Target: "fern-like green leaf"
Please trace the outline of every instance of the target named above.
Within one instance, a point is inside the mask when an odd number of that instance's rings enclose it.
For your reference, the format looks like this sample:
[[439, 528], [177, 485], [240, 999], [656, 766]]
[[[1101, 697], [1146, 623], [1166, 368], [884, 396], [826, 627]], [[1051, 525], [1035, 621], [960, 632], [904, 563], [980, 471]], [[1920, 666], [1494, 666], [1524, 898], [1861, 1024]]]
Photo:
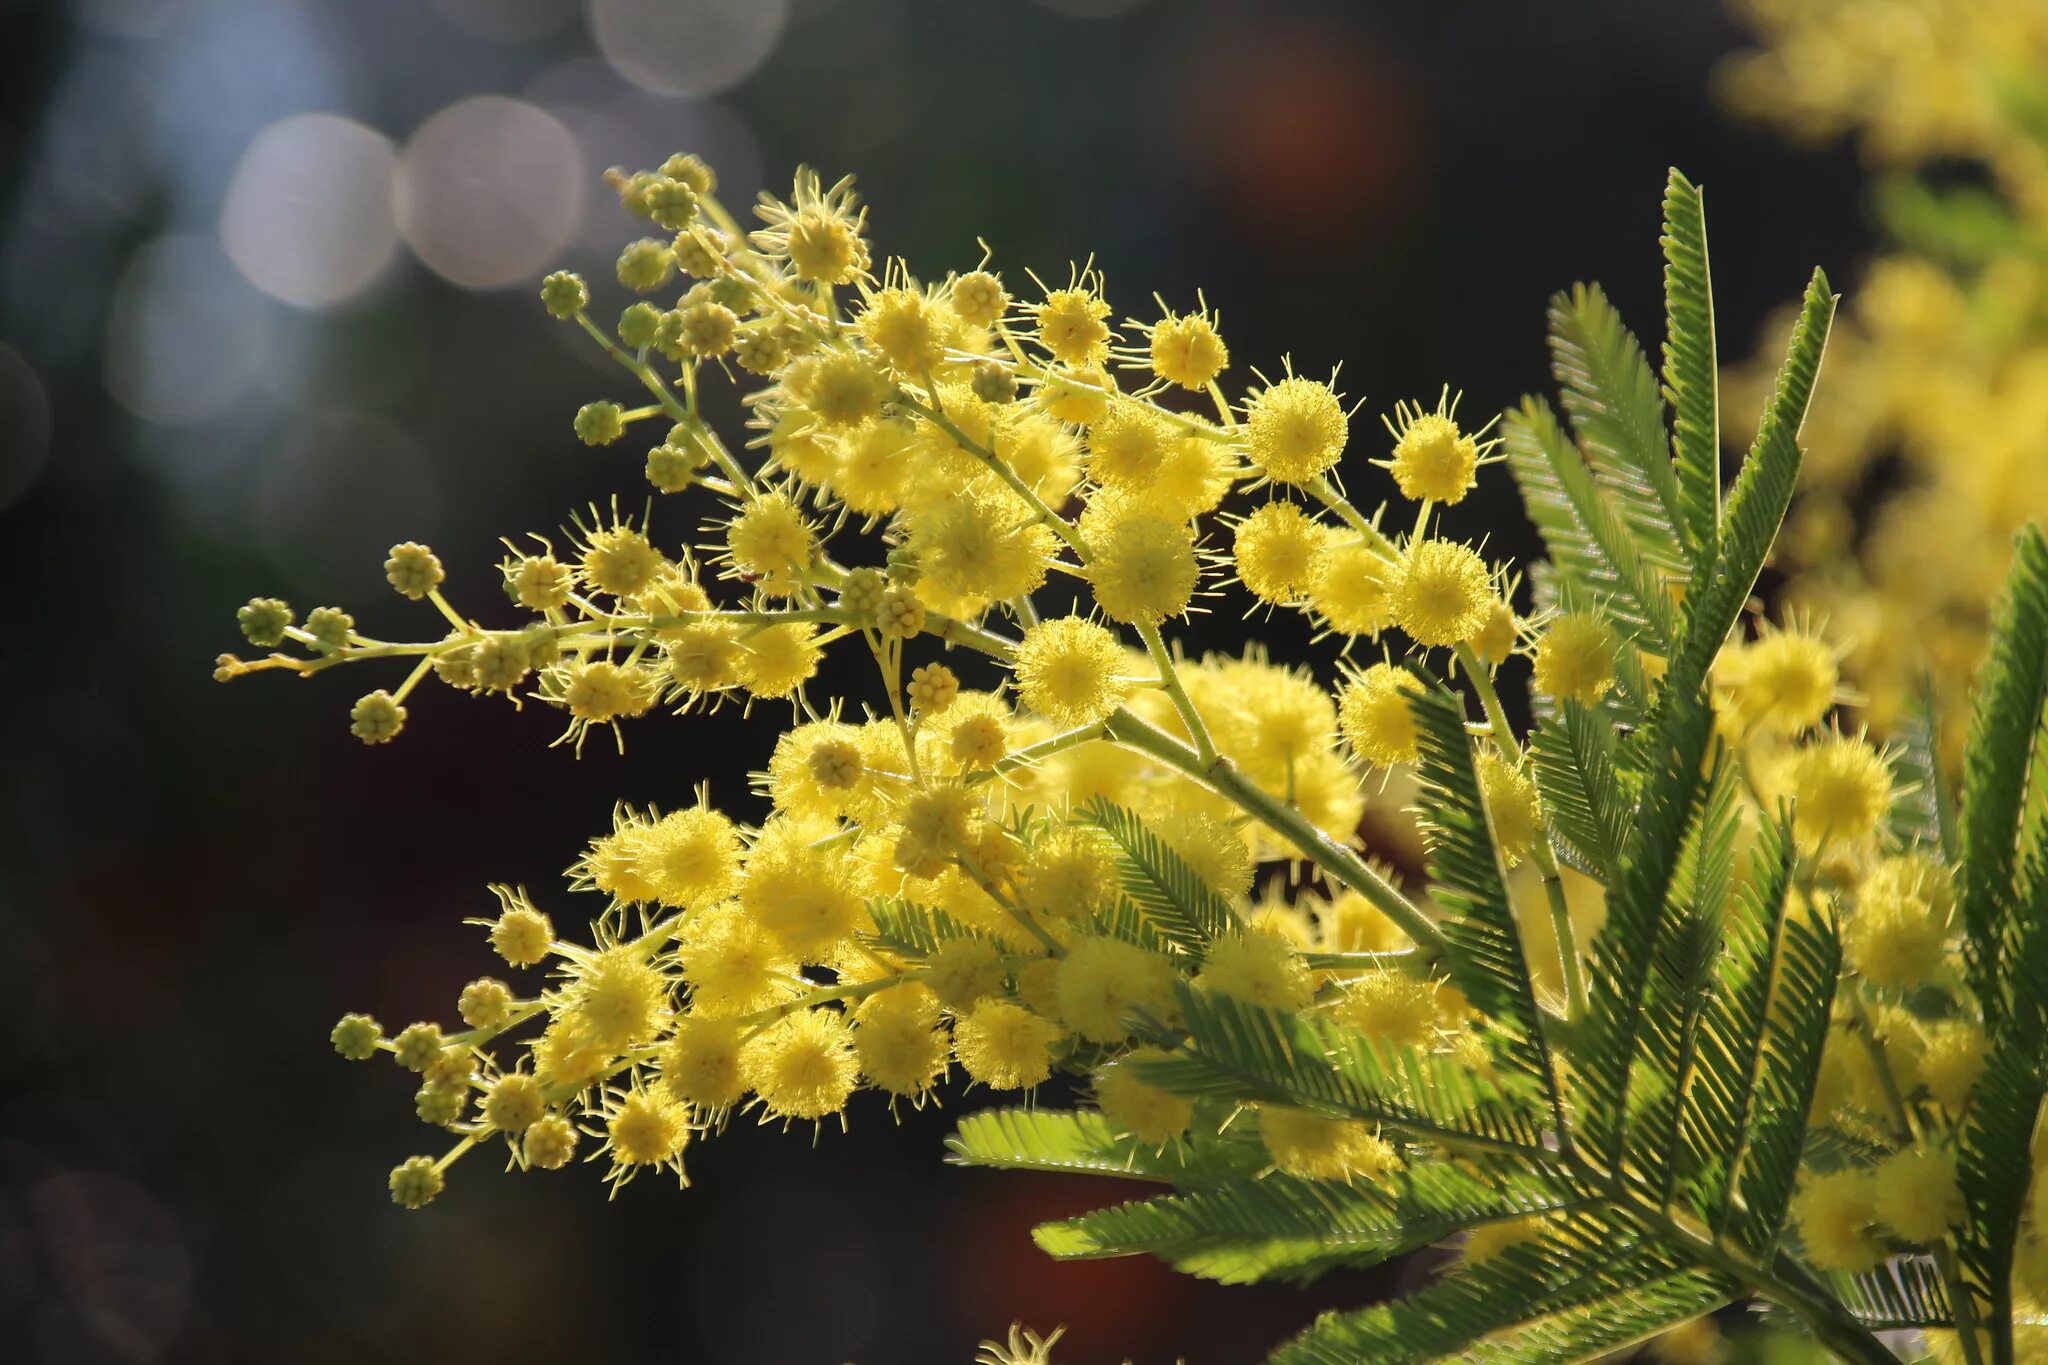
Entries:
[[1827, 1273], [1824, 1280], [1837, 1299], [1867, 1327], [1879, 1331], [1953, 1327], [1954, 1313], [1950, 1297], [1935, 1262], [1919, 1254], [1894, 1257], [1870, 1271], [1858, 1274]]
[[1841, 964], [1840, 934], [1831, 916], [1787, 918], [1782, 931], [1776, 976], [1767, 1007], [1756, 1081], [1735, 1182], [1737, 1211], [1729, 1219], [1743, 1242], [1758, 1256], [1768, 1255], [1780, 1235], [1797, 1173]]
[[1678, 1138], [1697, 1174], [1691, 1205], [1696, 1216], [1722, 1231], [1731, 1212], [1735, 1174], [1752, 1114], [1765, 1043], [1766, 1020], [1786, 903], [1795, 865], [1795, 851], [1787, 820], [1761, 828], [1744, 885], [1723, 925], [1723, 950], [1716, 964], [1716, 982], [1700, 1024], [1693, 1075], [1684, 1095]]
[[1104, 832], [1115, 845], [1124, 891], [1163, 936], [1199, 959], [1205, 957], [1211, 942], [1236, 927], [1236, 917], [1230, 903], [1206, 883], [1194, 869], [1130, 811], [1099, 798], [1082, 809], [1081, 817]]
[[2002, 969], [2001, 959], [2014, 910], [2021, 826], [2036, 737], [2048, 702], [2048, 539], [2032, 524], [2021, 532], [1996, 617], [1989, 651], [1976, 680], [1976, 694], [1966, 744], [1960, 823], [1959, 901], [1972, 984], [1989, 1017], [2004, 1011], [2010, 975]]
[[1668, 571], [1644, 555], [1635, 531], [1625, 522], [1546, 402], [1530, 396], [1505, 417], [1502, 428], [1503, 449], [1531, 520], [1542, 535], [1550, 556], [1547, 572], [1558, 581], [1560, 596], [1570, 591], [1587, 601], [1602, 603], [1619, 626], [1655, 655], [1669, 655], [1674, 634]]
[[1609, 1358], [1685, 1322], [1724, 1306], [1740, 1295], [1740, 1287], [1727, 1277], [1704, 1269], [1673, 1273], [1640, 1286], [1579, 1307], [1562, 1310], [1524, 1328], [1474, 1343], [1460, 1358], [1464, 1365], [1552, 1365]]
[[1717, 546], [1721, 506], [1719, 404], [1715, 329], [1702, 191], [1674, 167], [1669, 173], [1664, 203], [1665, 284], [1667, 328], [1663, 370], [1664, 393], [1674, 412], [1676, 476], [1681, 528], [1698, 572], [1713, 562]]
[[1106, 1117], [1094, 1110], [1004, 1108], [981, 1111], [962, 1117], [947, 1143], [950, 1162], [958, 1165], [1095, 1175], [1167, 1183], [1186, 1190], [1248, 1175], [1263, 1167], [1269, 1159], [1255, 1136], [1203, 1135], [1157, 1148], [1118, 1132]]
[[1561, 702], [1533, 733], [1530, 746], [1532, 768], [1547, 821], [1582, 869], [1608, 884], [1618, 875], [1621, 852], [1628, 830], [1628, 814], [1615, 768], [1613, 730], [1594, 710], [1568, 699]]
[[1629, 1124], [1629, 1099], [1644, 1039], [1644, 999], [1702, 784], [1700, 773], [1710, 736], [1711, 716], [1701, 695], [1667, 692], [1660, 701], [1658, 722], [1647, 746], [1646, 777], [1636, 819], [1623, 853], [1621, 877], [1608, 893], [1609, 915], [1594, 944], [1583, 1045], [1579, 1059], [1587, 1095], [1583, 1126], [1595, 1152], [1611, 1171], [1619, 1169]]
[[987, 936], [954, 920], [943, 911], [897, 898], [874, 898], [869, 901], [868, 908], [876, 930], [864, 936], [866, 942], [893, 955], [917, 959], [930, 958], [946, 940], [958, 938], [982, 938]]
[[1705, 686], [1707, 671], [1752, 591], [1789, 506], [1803, 458], [1797, 438], [1809, 406], [1836, 304], [1823, 272], [1815, 270], [1757, 436], [1728, 495], [1713, 571], [1689, 595], [1684, 645], [1666, 676], [1664, 694], [1696, 693]]
[[1367, 1266], [1480, 1225], [1576, 1207], [1585, 1196], [1549, 1182], [1512, 1174], [1495, 1177], [1440, 1163], [1424, 1163], [1396, 1177], [1390, 1188], [1368, 1181], [1350, 1184], [1302, 1179], [1275, 1172], [1254, 1180], [1237, 1180], [1189, 1195], [1136, 1201], [1038, 1227], [1033, 1234], [1040, 1248], [1057, 1258], [1078, 1260], [1151, 1253], [1203, 1277], [1245, 1284], [1275, 1275], [1299, 1282], [1338, 1265]]
[[1888, 820], [1892, 836], [1907, 847], [1915, 846], [1952, 864], [1957, 856], [1954, 809], [1939, 760], [1939, 740], [1931, 688], [1925, 685], [1909, 697], [1893, 729], [1894, 754], [1892, 764], [1898, 792]]
[[1553, 297], [1549, 311], [1552, 364], [1566, 411], [1597, 478], [1647, 559], [1681, 579], [1690, 565], [1677, 530], [1684, 522], [1683, 510], [1665, 428], [1666, 411], [1655, 376], [1639, 344], [1599, 287], [1582, 285]]
[[1432, 895], [1444, 912], [1443, 928], [1454, 950], [1445, 964], [1454, 984], [1490, 1019], [1509, 1056], [1526, 1074], [1540, 1079], [1558, 1106], [1556, 1075], [1533, 986], [1476, 769], [1472, 742], [1464, 727], [1464, 704], [1458, 695], [1439, 685], [1430, 685], [1410, 702], [1418, 730], [1420, 800]]
[[1337, 1021], [1242, 1002], [1183, 983], [1175, 986], [1183, 1023], [1179, 1030], [1154, 1025], [1141, 1030], [1150, 1041], [1179, 1049], [1176, 1057], [1131, 1062], [1137, 1077], [1189, 1097], [1284, 1103], [1337, 1117], [1357, 1118], [1379, 1123], [1398, 1135], [1430, 1140], [1457, 1150], [1511, 1152], [1545, 1164], [1552, 1161], [1533, 1080], [1504, 1068], [1492, 1079], [1451, 1058], [1374, 1039]]
[[[1637, 1295], [1654, 1296], [1654, 1286], [1688, 1271], [1667, 1254], [1635, 1237], [1628, 1227], [1590, 1216], [1564, 1215], [1548, 1221], [1539, 1237], [1509, 1248], [1481, 1264], [1466, 1266], [1435, 1285], [1399, 1300], [1348, 1313], [1328, 1314], [1270, 1355], [1271, 1365], [1417, 1365], [1445, 1358], [1488, 1359], [1479, 1344], [1491, 1338], [1504, 1344], [1525, 1333], [1541, 1333], [1562, 1314], [1565, 1331], [1592, 1316], [1596, 1310]], [[1702, 1311], [1697, 1299], [1683, 1297], [1655, 1316], [1666, 1324]], [[1557, 1359], [1537, 1353], [1497, 1358], [1537, 1360]]]

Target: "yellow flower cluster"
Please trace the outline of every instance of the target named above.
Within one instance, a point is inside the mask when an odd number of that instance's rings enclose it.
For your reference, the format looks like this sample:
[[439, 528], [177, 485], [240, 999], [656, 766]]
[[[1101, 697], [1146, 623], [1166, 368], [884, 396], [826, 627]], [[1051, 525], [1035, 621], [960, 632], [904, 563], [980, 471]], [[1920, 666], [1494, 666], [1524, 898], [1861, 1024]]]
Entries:
[[[616, 1183], [650, 1167], [682, 1174], [688, 1145], [743, 1112], [780, 1124], [843, 1117], [859, 1092], [921, 1105], [953, 1070], [993, 1091], [1026, 1091], [1062, 1071], [1091, 1078], [1095, 1108], [1120, 1136], [1157, 1149], [1206, 1122], [1256, 1131], [1269, 1169], [1310, 1181], [1391, 1180], [1414, 1155], [1373, 1124], [1261, 1100], [1217, 1116], [1157, 1083], [1155, 1037], [1194, 996], [1290, 1012], [1486, 1076], [1496, 1069], [1493, 1025], [1444, 977], [1445, 929], [1367, 855], [1359, 833], [1373, 791], [1410, 793], [1424, 748], [1413, 659], [1458, 673], [1479, 704], [1472, 773], [1490, 844], [1511, 867], [1528, 942], [1553, 956], [1542, 1007], [1569, 1016], [1586, 1008], [1580, 936], [1601, 921], [1603, 886], [1562, 859], [1535, 769], [1495, 690], [1501, 665], [1526, 656], [1539, 712], [1599, 711], [1668, 667], [1598, 602], [1516, 613], [1510, 568], [1437, 529], [1492, 460], [1487, 428], [1465, 430], [1448, 391], [1430, 408], [1402, 402], [1367, 439], [1333, 384], [1285, 371], [1233, 400], [1220, 382], [1232, 359], [1209, 309], [1120, 322], [1093, 270], [1020, 298], [987, 265], [927, 282], [875, 254], [853, 188], [800, 173], [788, 201], [764, 198], [750, 233], [721, 206], [709, 167], [680, 155], [652, 171], [612, 174], [626, 210], [662, 229], [621, 254], [620, 285], [651, 296], [600, 327], [581, 279], [551, 275], [542, 302], [587, 333], [651, 401], [587, 405], [575, 430], [607, 447], [652, 422], [643, 471], [662, 498], [652, 519], [591, 514], [561, 539], [514, 546], [498, 569], [521, 623], [489, 627], [456, 608], [431, 550], [402, 544], [386, 565], [393, 588], [439, 612], [448, 633], [418, 645], [364, 637], [345, 613], [252, 601], [240, 621], [265, 658], [222, 657], [219, 676], [409, 659], [405, 681], [357, 702], [351, 725], [370, 744], [401, 734], [407, 697], [430, 680], [559, 710], [571, 741], [655, 712], [789, 703], [744, 816], [701, 791], [680, 810], [620, 809], [569, 869], [569, 888], [592, 898], [588, 934], [563, 934], [525, 891], [501, 887], [489, 944], [527, 986], [480, 979], [460, 993], [461, 1031], [416, 1022], [394, 1035], [353, 1014], [333, 1034], [343, 1056], [387, 1054], [420, 1077], [419, 1116], [454, 1135], [452, 1151], [399, 1166], [391, 1195], [412, 1208], [435, 1198], [457, 1154], [502, 1141], [519, 1167], [556, 1169], [593, 1141]], [[1805, 1251], [1820, 1266], [1857, 1269], [1886, 1236], [1929, 1245], [1954, 1222], [1952, 1128], [1984, 1066], [1984, 1041], [1955, 970], [1955, 894], [1939, 864], [1894, 852], [1887, 825], [1900, 792], [1891, 754], [1841, 727], [1838, 647], [1796, 622], [1729, 640], [1712, 669], [1712, 702], [1744, 840], [1791, 806], [1803, 913], [1839, 915], [1852, 970], [1815, 1115], [1885, 1154], [1881, 1164], [1815, 1174], [1797, 1204]], [[1241, 596], [1244, 608], [1301, 613], [1338, 656], [1319, 667], [1274, 663], [1259, 645], [1191, 661], [1165, 633], [1205, 601]], [[706, 385], [744, 372], [753, 439], [736, 452], [700, 414]], [[880, 676], [882, 705], [855, 714], [844, 682], [820, 699], [828, 653], [867, 660]], [[1361, 511], [1340, 480], [1382, 471], [1406, 532], [1387, 532], [1389, 502]], [[1475, 1234], [1467, 1261], [1496, 1257], [1541, 1229], [1517, 1220]], [[696, 543], [654, 528], [684, 498], [701, 502]], [[1217, 924], [1194, 940], [1173, 915], [1212, 906]]]
[[[1947, 761], [1959, 755], [1968, 683], [1985, 649], [1987, 610], [2004, 572], [2013, 532], [2048, 513], [2048, 471], [2040, 434], [2048, 425], [2048, 146], [2039, 135], [2039, 111], [2048, 105], [2048, 9], [2034, 0], [1745, 0], [1739, 6], [1768, 44], [1724, 69], [1723, 92], [1738, 110], [1777, 122], [1802, 140], [1856, 133], [1868, 160], [1888, 174], [1877, 200], [1896, 241], [1874, 261], [1830, 340], [1827, 374], [1805, 428], [1806, 484], [1779, 550], [1793, 577], [1788, 597], [1831, 621], [1849, 646], [1843, 663], [1868, 700], [1870, 724], [1881, 733], [1895, 732], [1903, 708], [1931, 683]], [[1916, 169], [1934, 162], [1981, 165], [1988, 188], [1954, 193], [1919, 184]], [[1734, 380], [1752, 400], [1769, 385], [1773, 336]]]

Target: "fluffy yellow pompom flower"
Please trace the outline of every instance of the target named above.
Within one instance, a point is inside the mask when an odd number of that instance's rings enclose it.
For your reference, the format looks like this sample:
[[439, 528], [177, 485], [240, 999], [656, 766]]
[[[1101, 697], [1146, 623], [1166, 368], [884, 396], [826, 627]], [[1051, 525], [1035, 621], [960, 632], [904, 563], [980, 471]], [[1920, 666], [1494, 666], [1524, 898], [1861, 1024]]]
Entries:
[[981, 999], [968, 1013], [957, 1019], [954, 1028], [954, 1053], [969, 1076], [995, 1090], [1027, 1089], [1049, 1079], [1051, 1072], [1051, 1047], [1061, 1034], [1058, 1026], [1016, 1004], [993, 998]]
[[1099, 606], [1113, 620], [1139, 625], [1153, 625], [1186, 612], [1199, 581], [1200, 564], [1188, 526], [1138, 512], [1125, 512], [1112, 516], [1105, 528], [1091, 527], [1084, 516], [1083, 531], [1095, 551], [1087, 573]]
[[1103, 1114], [1115, 1127], [1140, 1142], [1156, 1146], [1180, 1137], [1190, 1126], [1193, 1115], [1193, 1102], [1139, 1079], [1131, 1062], [1165, 1059], [1171, 1055], [1157, 1048], [1138, 1048], [1097, 1072], [1094, 1082], [1095, 1101]]
[[1118, 1044], [1130, 1036], [1125, 1017], [1134, 1009], [1142, 1009], [1162, 1019], [1172, 1014], [1174, 1003], [1172, 985], [1176, 975], [1169, 961], [1132, 944], [1108, 937], [1090, 936], [1076, 940], [1060, 967], [1056, 991], [1060, 1017], [1066, 1025], [1091, 1042]]
[[1251, 852], [1238, 830], [1214, 816], [1195, 810], [1164, 811], [1148, 821], [1153, 832], [1189, 865], [1206, 884], [1226, 898], [1237, 898], [1249, 893], [1254, 870]]
[[1167, 382], [1191, 391], [1203, 389], [1227, 368], [1229, 359], [1227, 348], [1211, 320], [1202, 313], [1177, 317], [1169, 315], [1150, 328], [1149, 359], [1154, 373]]
[[662, 973], [631, 948], [620, 946], [596, 952], [578, 951], [570, 960], [568, 981], [563, 988], [565, 1004], [561, 1016], [570, 1019], [599, 1046], [612, 1052], [652, 1038], [659, 1032], [661, 1012], [666, 1007], [670, 982]]
[[765, 826], [748, 855], [739, 886], [739, 905], [755, 924], [771, 933], [786, 952], [803, 961], [819, 961], [866, 922], [865, 902], [846, 861], [832, 852], [810, 848], [811, 830], [799, 822], [783, 820]]
[[1888, 762], [1880, 752], [1863, 740], [1832, 733], [1800, 749], [1793, 758], [1789, 775], [1794, 804], [1795, 833], [1802, 842], [1811, 845], [1826, 840], [1858, 845], [1873, 836], [1890, 809], [1894, 786]]
[[721, 812], [701, 804], [666, 816], [647, 827], [638, 840], [638, 860], [643, 878], [654, 899], [669, 907], [689, 908], [714, 902], [730, 894], [736, 879], [741, 851], [739, 833], [732, 821]]
[[823, 652], [816, 640], [817, 628], [810, 623], [786, 623], [751, 632], [740, 642], [738, 663], [739, 683], [753, 696], [765, 699], [778, 699], [791, 696], [816, 674]]
[[785, 494], [773, 493], [755, 499], [727, 524], [727, 545], [734, 566], [750, 583], [776, 595], [786, 595], [793, 590], [798, 577], [815, 553], [815, 535], [796, 506]]
[[1935, 1100], [1951, 1112], [1960, 1112], [1971, 1091], [1983, 1074], [1989, 1049], [1988, 1041], [1979, 1025], [1967, 1020], [1948, 1020], [1930, 1024], [1924, 1029], [1925, 1044], [1920, 1067], [1922, 1082]]
[[1343, 736], [1361, 760], [1383, 766], [1417, 761], [1419, 734], [1410, 698], [1424, 691], [1421, 680], [1406, 669], [1384, 662], [1371, 666], [1345, 683], [1338, 697], [1338, 723]]
[[681, 1107], [644, 1091], [634, 1090], [622, 1098], [608, 1116], [607, 1126], [608, 1148], [615, 1163], [621, 1166], [655, 1165], [674, 1162], [688, 1141], [689, 1131], [686, 1115]]
[[1753, 642], [1725, 652], [1726, 665], [1717, 659], [1716, 678], [1726, 689], [1743, 726], [1765, 734], [1793, 736], [1820, 723], [1836, 700], [1840, 671], [1834, 650], [1816, 637], [1795, 631], [1767, 630]]
[[1333, 1010], [1338, 1019], [1372, 1038], [1409, 1047], [1427, 1046], [1436, 1038], [1441, 1014], [1438, 983], [1395, 970], [1385, 969], [1368, 972], [1346, 985]]
[[1537, 791], [1531, 779], [1491, 749], [1480, 752], [1477, 768], [1482, 793], [1497, 847], [1508, 865], [1513, 866], [1532, 851], [1541, 833], [1541, 815]]
[[1341, 458], [1348, 433], [1348, 419], [1339, 396], [1325, 383], [1290, 376], [1256, 394], [1251, 401], [1246, 423], [1247, 453], [1252, 464], [1273, 481], [1290, 484], [1306, 484], [1333, 468]]
[[744, 1075], [772, 1117], [788, 1119], [817, 1119], [842, 1110], [856, 1085], [859, 1070], [850, 1029], [838, 1012], [823, 1008], [800, 1011], [768, 1027], [744, 1052]]
[[1341, 538], [1327, 537], [1314, 565], [1308, 587], [1309, 603], [1333, 631], [1353, 637], [1374, 637], [1393, 622], [1392, 587], [1400, 572], [1400, 566], [1387, 559], [1379, 549], [1359, 538]]
[[1157, 477], [1176, 439], [1166, 421], [1145, 409], [1132, 406], [1116, 408], [1091, 428], [1088, 437], [1087, 471], [1101, 485], [1129, 491], [1141, 490]]
[[1308, 1111], [1275, 1105], [1260, 1105], [1258, 1109], [1261, 1138], [1277, 1169], [1302, 1178], [1324, 1180], [1374, 1179], [1393, 1171], [1401, 1165], [1398, 1152], [1363, 1121], [1325, 1117]]
[[589, 586], [601, 592], [621, 596], [631, 596], [648, 586], [667, 562], [641, 531], [625, 524], [591, 530], [581, 557], [582, 574]]
[[1873, 1172], [1875, 1217], [1905, 1240], [1925, 1245], [1940, 1241], [1952, 1227], [1962, 1226], [1968, 1213], [1958, 1183], [1955, 1153], [1921, 1146], [1896, 1152], [1880, 1163]]
[[1945, 922], [1920, 897], [1894, 892], [1859, 897], [1856, 909], [1842, 929], [1842, 946], [1848, 962], [1872, 984], [1887, 987], [1913, 986], [1930, 980], [1942, 969], [1947, 932]]
[[862, 1002], [854, 1020], [853, 1043], [862, 1074], [878, 1088], [893, 1095], [915, 1099], [924, 1096], [945, 1072], [949, 1058], [949, 1041], [941, 1025], [939, 1002], [929, 989], [912, 982], [889, 989]]
[[1495, 596], [1486, 562], [1468, 546], [1438, 539], [1423, 539], [1409, 547], [1391, 590], [1390, 603], [1395, 623], [1419, 643], [1430, 646], [1454, 645], [1471, 639], [1484, 625]]
[[739, 1025], [733, 1018], [688, 1014], [678, 1018], [658, 1057], [657, 1069], [661, 1087], [673, 1100], [707, 1111], [720, 1111], [740, 1101], [746, 1090], [741, 1061], [742, 1047]]
[[1261, 506], [1238, 522], [1234, 532], [1233, 561], [1238, 579], [1256, 598], [1273, 605], [1287, 604], [1307, 592], [1314, 577], [1328, 532], [1291, 503], [1273, 502]]
[[1855, 1273], [1870, 1270], [1883, 1258], [1884, 1248], [1871, 1227], [1877, 1220], [1875, 1186], [1869, 1174], [1856, 1168], [1808, 1177], [1792, 1201], [1791, 1212], [1810, 1259], [1820, 1268]]
[[1195, 977], [1196, 985], [1247, 1003], [1294, 1011], [1306, 1009], [1314, 999], [1314, 986], [1306, 964], [1284, 937], [1272, 932], [1253, 929], [1221, 936], [1212, 944], [1202, 971]]
[[728, 905], [693, 914], [677, 937], [676, 956], [684, 977], [691, 988], [692, 1009], [705, 1014], [743, 1014], [787, 998], [797, 963], [768, 930], [735, 906]]
[[1039, 339], [1061, 364], [1084, 366], [1098, 364], [1107, 356], [1111, 334], [1105, 320], [1110, 310], [1109, 305], [1092, 290], [1080, 286], [1050, 292], [1035, 309]]
[[943, 356], [947, 338], [947, 321], [938, 307], [919, 290], [894, 285], [874, 292], [867, 300], [855, 323], [856, 332], [900, 374], [915, 381], [937, 367]]
[[942, 1003], [955, 1010], [964, 1010], [977, 1000], [995, 993], [1001, 988], [1003, 970], [999, 950], [986, 939], [958, 937], [943, 941], [927, 963], [926, 984]]
[[1075, 616], [1044, 621], [1026, 631], [1016, 651], [1014, 664], [1019, 696], [1026, 706], [1060, 726], [1078, 726], [1101, 718], [1122, 705], [1130, 686], [1120, 677], [1125, 655], [1114, 634], [1103, 626]]
[[973, 483], [919, 507], [909, 518], [908, 544], [928, 578], [946, 591], [968, 597], [1004, 600], [1033, 592], [1044, 582], [1056, 542], [1053, 532], [1039, 522], [1029, 508], [1008, 491]]
[[1042, 836], [1028, 851], [1017, 879], [1017, 893], [1024, 907], [1036, 915], [1058, 918], [1082, 918], [1113, 903], [1119, 893], [1120, 883], [1115, 859], [1101, 836], [1087, 827], [1067, 826]]
[[1496, 666], [1506, 661], [1513, 652], [1518, 642], [1518, 627], [1513, 609], [1505, 599], [1497, 597], [1486, 608], [1485, 621], [1468, 641], [1481, 662]]
[[1436, 411], [1424, 411], [1417, 404], [1397, 404], [1393, 418], [1385, 420], [1389, 432], [1397, 438], [1392, 458], [1385, 462], [1403, 496], [1417, 501], [1428, 500], [1454, 505], [1475, 485], [1480, 451], [1477, 439], [1461, 431], [1454, 417], [1455, 406], [1440, 400]]
[[1617, 640], [1612, 629], [1604, 619], [1590, 613], [1570, 612], [1555, 618], [1536, 645], [1532, 682], [1536, 690], [1551, 698], [1573, 700], [1585, 705], [1595, 705], [1615, 682]]

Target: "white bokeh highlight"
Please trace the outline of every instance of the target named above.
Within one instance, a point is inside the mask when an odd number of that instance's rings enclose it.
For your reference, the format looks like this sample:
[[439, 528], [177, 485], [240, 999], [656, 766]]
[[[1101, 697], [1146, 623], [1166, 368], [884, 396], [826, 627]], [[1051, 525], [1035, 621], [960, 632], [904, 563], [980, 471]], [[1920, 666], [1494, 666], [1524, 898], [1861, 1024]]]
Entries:
[[330, 114], [298, 114], [270, 124], [254, 138], [236, 166], [219, 216], [219, 234], [228, 257], [249, 281], [269, 296], [301, 308], [320, 309], [342, 304], [368, 288], [383, 273], [399, 243], [392, 199], [396, 154], [389, 139], [358, 122]]
[[171, 426], [201, 423], [224, 415], [259, 383], [267, 361], [266, 304], [211, 237], [176, 235], [151, 240], [134, 253], [113, 292], [104, 347], [104, 380], [109, 391], [127, 410], [146, 420]]
[[771, 55], [788, 22], [788, 0], [589, 0], [587, 12], [592, 37], [601, 54], [627, 81], [658, 94], [700, 96], [715, 95], [734, 88], [755, 72]]
[[482, 290], [534, 284], [577, 233], [587, 204], [589, 169], [577, 139], [559, 119], [530, 103], [494, 95], [466, 99], [438, 111], [412, 135], [399, 159], [395, 200], [398, 231], [426, 267], [461, 287]]

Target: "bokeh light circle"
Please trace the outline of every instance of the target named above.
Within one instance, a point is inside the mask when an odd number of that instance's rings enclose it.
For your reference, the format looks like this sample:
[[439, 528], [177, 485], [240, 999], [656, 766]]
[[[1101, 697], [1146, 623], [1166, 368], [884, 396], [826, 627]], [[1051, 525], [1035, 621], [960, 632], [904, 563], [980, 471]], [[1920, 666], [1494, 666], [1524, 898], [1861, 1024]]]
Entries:
[[104, 377], [109, 392], [127, 409], [146, 420], [171, 425], [195, 424], [222, 416], [245, 396], [263, 375], [268, 351], [266, 305], [211, 238], [179, 235], [155, 239], [135, 252], [113, 292], [104, 341]]
[[533, 284], [579, 230], [587, 198], [588, 165], [575, 137], [558, 119], [530, 103], [494, 96], [465, 99], [440, 110], [415, 132], [400, 157], [396, 191], [398, 230], [424, 265], [455, 284], [474, 290]]
[[658, 94], [713, 96], [736, 87], [768, 59], [788, 22], [788, 0], [589, 0], [588, 17], [593, 39], [606, 60], [628, 81]]
[[256, 136], [238, 162], [223, 203], [218, 226], [225, 252], [246, 278], [270, 296], [305, 309], [329, 308], [359, 294], [382, 273], [398, 246], [391, 185], [397, 156], [388, 138], [357, 122], [329, 114], [301, 114], [273, 122]]

